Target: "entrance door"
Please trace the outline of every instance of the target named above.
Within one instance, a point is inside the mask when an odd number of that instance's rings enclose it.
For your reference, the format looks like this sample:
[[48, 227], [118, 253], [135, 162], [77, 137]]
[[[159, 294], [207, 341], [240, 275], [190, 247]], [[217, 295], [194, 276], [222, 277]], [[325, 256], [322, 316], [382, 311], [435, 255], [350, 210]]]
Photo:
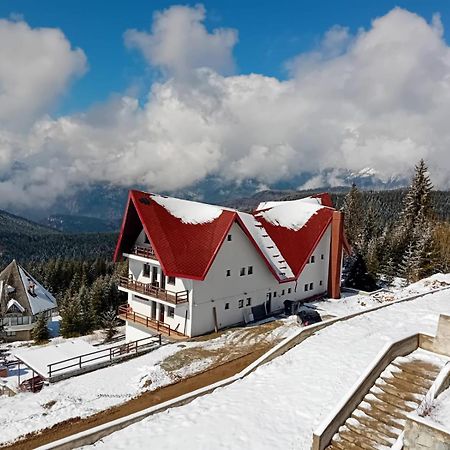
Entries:
[[156, 320], [156, 303], [157, 302], [153, 301], [151, 303], [151, 318], [155, 320]]
[[273, 293], [269, 292], [266, 297], [266, 313], [268, 316], [271, 312], [271, 302], [272, 294]]
[[161, 304], [160, 305], [159, 316], [159, 320], [160, 322], [164, 322], [164, 318], [165, 306]]
[[153, 286], [157, 286], [158, 284], [157, 278], [158, 276], [158, 268], [155, 266], [153, 266], [152, 269], [152, 278], [151, 283]]

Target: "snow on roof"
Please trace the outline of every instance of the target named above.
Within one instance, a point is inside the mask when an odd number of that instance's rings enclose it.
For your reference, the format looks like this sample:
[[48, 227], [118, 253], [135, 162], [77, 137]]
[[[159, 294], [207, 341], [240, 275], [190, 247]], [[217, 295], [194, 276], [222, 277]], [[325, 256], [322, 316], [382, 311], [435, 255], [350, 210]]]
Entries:
[[[55, 298], [40, 284], [28, 273], [19, 265], [19, 271], [26, 293], [33, 315], [35, 315], [45, 311], [57, 308], [57, 303]], [[29, 280], [31, 280], [34, 284], [34, 291], [36, 295], [31, 295], [28, 289], [30, 283]]]
[[317, 204], [322, 205], [322, 199], [319, 197], [307, 197], [303, 198], [294, 200], [278, 201], [273, 201], [261, 202], [256, 209], [256, 211], [260, 211], [266, 209], [272, 208], [276, 206], [283, 205], [300, 202], [303, 203], [310, 203], [315, 205]]
[[17, 300], [13, 299], [12, 299], [8, 301], [6, 310], [9, 311], [10, 308], [14, 306], [21, 312], [25, 312], [25, 308], [21, 305], [20, 304]]
[[[81, 339], [74, 340], [54, 345], [49, 345], [37, 348], [28, 348], [24, 349], [20, 348], [14, 350], [12, 354], [40, 375], [46, 378], [48, 377], [48, 365], [60, 361], [76, 357], [96, 350], [97, 349], [85, 341]], [[73, 368], [68, 369], [73, 371]], [[61, 374], [63, 371], [57, 373]]]
[[237, 212], [240, 218], [253, 239], [277, 275], [280, 280], [294, 277], [294, 274], [291, 268], [284, 259], [275, 243], [261, 224], [257, 221], [253, 215], [245, 213]]
[[223, 208], [207, 204], [170, 197], [165, 197], [157, 195], [152, 195], [152, 199], [160, 205], [164, 207], [169, 213], [178, 218], [185, 224], [200, 224], [209, 223], [217, 219], [223, 213]]
[[[317, 198], [306, 198], [297, 200], [281, 202], [267, 202], [259, 206], [257, 211], [257, 216], [260, 216], [273, 225], [279, 226], [297, 231], [304, 227], [310, 218], [324, 207]], [[264, 204], [264, 208], [260, 207]]]
[[271, 202], [263, 203], [264, 209], [258, 211], [252, 215], [239, 212], [233, 209], [146, 193], [131, 189], [116, 248], [114, 259], [117, 260], [134, 245], [143, 228], [157, 256], [166, 275], [189, 279], [204, 280], [231, 226], [235, 221], [239, 221], [242, 228], [277, 279], [281, 281], [298, 277], [313, 250], [329, 226], [334, 209], [327, 193], [293, 201]]

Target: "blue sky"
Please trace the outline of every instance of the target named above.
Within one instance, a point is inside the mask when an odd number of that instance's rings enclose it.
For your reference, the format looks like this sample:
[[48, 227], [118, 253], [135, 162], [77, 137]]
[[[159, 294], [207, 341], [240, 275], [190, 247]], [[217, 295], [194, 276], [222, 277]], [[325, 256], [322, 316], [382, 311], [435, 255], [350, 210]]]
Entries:
[[248, 180], [260, 190], [283, 182], [302, 189], [342, 185], [356, 173], [371, 173], [383, 182], [408, 178], [409, 171], [421, 157], [428, 162], [436, 187], [450, 187], [450, 131], [447, 120], [450, 115], [450, 1], [370, 1], [356, 0], [328, 1], [207, 1], [202, 5], [169, 3], [160, 1], [0, 0], [0, 98], [0, 207], [7, 209], [12, 205], [50, 205], [60, 196], [93, 183], [144, 187], [153, 192], [195, 191], [206, 180], [217, 180], [216, 187], [245, 184]]
[[[361, 27], [368, 28], [372, 19], [385, 14], [395, 6], [399, 6], [419, 14], [429, 21], [435, 12], [440, 12], [447, 43], [450, 29], [450, 2], [425, 0], [405, 1], [371, 0], [330, 0], [278, 1], [256, 0], [234, 1], [203, 1], [207, 13], [206, 26], [210, 29], [220, 27], [237, 29], [240, 39], [234, 50], [238, 73], [258, 73], [283, 79], [287, 76], [283, 63], [295, 55], [315, 47], [323, 34], [335, 24], [348, 27], [353, 33]], [[139, 53], [125, 48], [122, 34], [128, 29], [149, 30], [154, 12], [168, 8], [177, 2], [132, 0], [122, 1], [88, 0], [0, 0], [0, 16], [6, 18], [16, 14], [22, 16], [31, 27], [51, 27], [60, 28], [74, 47], [81, 47], [88, 57], [89, 71], [77, 81], [60, 101], [56, 114], [65, 114], [84, 110], [91, 104], [104, 101], [113, 93], [121, 93], [134, 86], [148, 88], [154, 76]]]

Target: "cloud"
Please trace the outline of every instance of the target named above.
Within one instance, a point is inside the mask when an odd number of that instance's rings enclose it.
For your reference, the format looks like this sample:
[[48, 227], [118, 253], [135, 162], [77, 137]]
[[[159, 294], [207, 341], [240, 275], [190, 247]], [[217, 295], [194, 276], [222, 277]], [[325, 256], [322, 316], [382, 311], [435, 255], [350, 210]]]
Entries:
[[[370, 28], [351, 35], [346, 28], [333, 27], [318, 46], [309, 53], [298, 55], [289, 62], [290, 76], [286, 81], [257, 74], [228, 76], [224, 68], [230, 69], [231, 52], [237, 36], [226, 30], [207, 32], [204, 26], [205, 12], [202, 8], [173, 7], [155, 16], [151, 33], [130, 32], [125, 35], [128, 44], [138, 46], [152, 65], [164, 68], [167, 77], [153, 85], [143, 104], [132, 96], [119, 96], [82, 114], [62, 117], [38, 116], [26, 132], [18, 132], [12, 127], [0, 128], [0, 206], [50, 204], [58, 195], [88, 183], [104, 182], [128, 186], [143, 184], [153, 191], [184, 189], [210, 175], [238, 183], [250, 178], [265, 186], [311, 172], [310, 187], [322, 183], [338, 184], [340, 168], [356, 172], [363, 168], [373, 168], [382, 179], [403, 174], [423, 156], [429, 163], [434, 183], [440, 187], [450, 187], [448, 150], [450, 146], [450, 50], [443, 37], [443, 29], [438, 15], [429, 23], [419, 16], [398, 8], [374, 20]], [[60, 84], [64, 87], [79, 65], [71, 63], [72, 69]], [[65, 41], [65, 56], [79, 54]], [[42, 111], [43, 99], [34, 110]], [[50, 93], [54, 100], [60, 88]], [[27, 33], [36, 31], [24, 26]], [[59, 31], [55, 35], [64, 40]]]
[[234, 63], [232, 51], [238, 39], [236, 30], [219, 28], [209, 33], [204, 24], [205, 16], [204, 6], [198, 5], [192, 8], [185, 6], [173, 6], [162, 12], [157, 12], [154, 16], [152, 28], [149, 33], [135, 30], [128, 30], [124, 36], [126, 45], [131, 48], [135, 48], [141, 51], [149, 64], [159, 67], [168, 72], [169, 75], [175, 75], [179, 77], [184, 77], [190, 74], [192, 70], [206, 67], [223, 74], [230, 74], [234, 69]]
[[63, 93], [72, 79], [83, 74], [86, 69], [86, 58], [82, 50], [71, 48], [70, 44], [62, 32], [56, 29], [42, 28], [32, 29], [17, 16], [14, 20], [0, 20], [0, 122], [3, 126], [16, 127], [28, 125], [42, 113], [48, 110], [57, 97]]

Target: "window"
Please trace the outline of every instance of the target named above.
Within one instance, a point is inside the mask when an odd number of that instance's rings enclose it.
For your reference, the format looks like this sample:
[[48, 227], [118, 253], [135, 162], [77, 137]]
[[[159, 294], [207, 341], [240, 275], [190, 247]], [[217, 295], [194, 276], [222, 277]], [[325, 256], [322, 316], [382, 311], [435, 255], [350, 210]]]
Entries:
[[168, 276], [167, 279], [167, 283], [173, 285], [177, 284], [176, 283], [176, 278], [172, 276]]
[[145, 244], [149, 244], [150, 242], [146, 234], [144, 232], [144, 242]]
[[305, 284], [304, 286], [304, 290], [307, 291], [308, 291], [308, 284]]
[[225, 303], [225, 310], [229, 310], [230, 303], [229, 305], [229, 303]]
[[151, 266], [150, 264], [145, 263], [143, 267], [143, 276], [149, 278], [150, 278]]
[[251, 306], [251, 298], [247, 298], [246, 301], [246, 306]]
[[245, 271], [246, 271], [245, 267], [244, 267], [240, 269], [240, 276], [245, 276]]
[[7, 336], [16, 336], [16, 332], [14, 331], [7, 331]]
[[238, 306], [239, 308], [243, 308], [244, 304], [244, 300], [242, 299], [241, 298], [238, 302]]
[[174, 316], [174, 308], [172, 307], [168, 307], [168, 311], [167, 313], [168, 317], [173, 318]]
[[227, 241], [232, 241], [232, 235], [230, 234], [228, 234], [227, 239]]
[[230, 277], [231, 275], [231, 271], [232, 270], [228, 269], [226, 271], [226, 277]]
[[285, 294], [285, 290], [283, 289], [281, 293], [282, 296], [286, 295]]
[[321, 279], [319, 283], [321, 287], [323, 285], [323, 281]]
[[251, 275], [253, 272], [253, 266], [248, 266], [247, 273], [249, 275]]
[[148, 303], [149, 301], [149, 300], [140, 296], [136, 295], [134, 295], [134, 299]]
[[288, 293], [289, 295], [292, 291], [292, 289], [290, 288], [288, 288]]
[[309, 285], [309, 289], [312, 290], [313, 290], [313, 283], [310, 283]]
[[315, 262], [315, 257], [313, 254], [310, 259], [310, 262], [313, 263]]
[[324, 258], [324, 254], [321, 254], [321, 260], [325, 259]]
[[274, 298], [277, 297], [277, 292], [275, 291], [274, 290], [273, 295]]

